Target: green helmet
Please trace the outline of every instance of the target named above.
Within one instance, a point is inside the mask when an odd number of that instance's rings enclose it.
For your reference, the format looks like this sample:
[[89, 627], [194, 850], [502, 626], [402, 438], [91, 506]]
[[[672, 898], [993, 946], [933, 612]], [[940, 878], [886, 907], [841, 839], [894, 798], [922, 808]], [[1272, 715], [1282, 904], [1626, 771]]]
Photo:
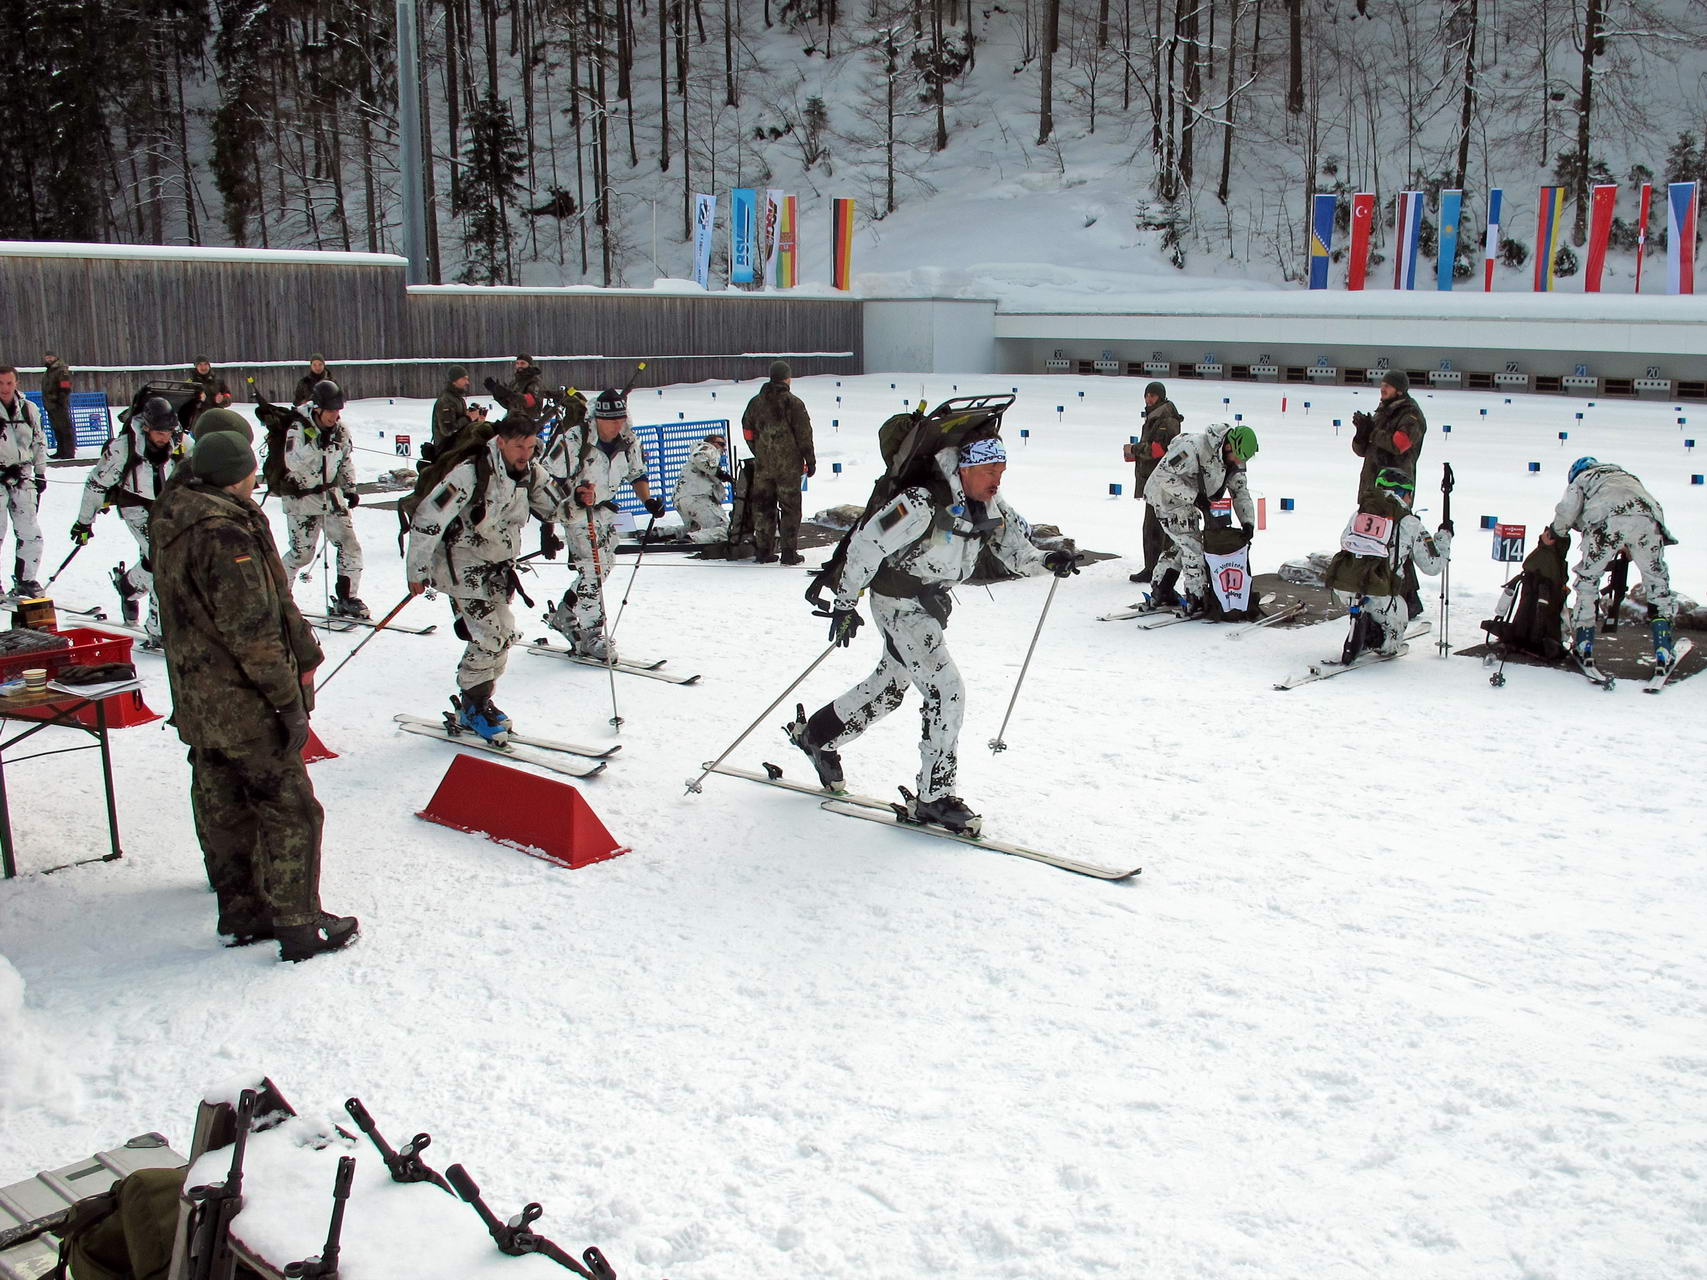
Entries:
[[1397, 468], [1386, 467], [1379, 470], [1374, 478], [1374, 485], [1378, 490], [1396, 494], [1409, 502], [1414, 493], [1415, 487], [1414, 480], [1403, 471]]
[[1238, 425], [1231, 428], [1224, 438], [1224, 442], [1232, 447], [1235, 455], [1241, 463], [1248, 462], [1258, 451], [1258, 441], [1253, 429], [1244, 425]]

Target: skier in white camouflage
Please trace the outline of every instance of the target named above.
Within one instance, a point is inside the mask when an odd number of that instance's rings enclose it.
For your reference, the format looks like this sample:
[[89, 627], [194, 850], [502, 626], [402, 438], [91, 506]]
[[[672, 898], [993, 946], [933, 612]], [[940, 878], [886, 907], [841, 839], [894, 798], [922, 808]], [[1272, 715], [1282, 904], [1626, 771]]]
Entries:
[[168, 399], [151, 395], [104, 447], [101, 457], [87, 478], [80, 511], [70, 533], [72, 542], [83, 546], [92, 538], [94, 518], [109, 507], [116, 507], [139, 546], [138, 561], [127, 569], [122, 563], [112, 571], [112, 580], [121, 597], [121, 613], [127, 624], [136, 625], [140, 614], [140, 596], [149, 596], [148, 614], [143, 624], [147, 647], [159, 647], [161, 633], [154, 590], [149, 535], [150, 510], [173, 474], [188, 456], [190, 447], [177, 414]]
[[519, 638], [511, 605], [521, 535], [530, 514], [549, 525], [559, 504], [559, 494], [534, 456], [538, 443], [538, 423], [519, 414], [501, 421], [487, 444], [451, 470], [421, 501], [413, 516], [406, 560], [409, 591], [418, 595], [430, 584], [450, 597], [457, 619], [457, 632], [467, 643], [456, 674], [460, 694], [452, 699], [461, 725], [491, 741], [504, 742], [511, 722], [492, 702], [494, 687], [506, 668], [509, 648]]
[[1215, 423], [1203, 432], [1177, 435], [1145, 485], [1144, 495], [1170, 541], [1155, 565], [1152, 603], [1159, 607], [1180, 607], [1193, 614], [1205, 609], [1209, 588], [1203, 541], [1204, 510], [1210, 500], [1231, 496], [1234, 513], [1246, 531], [1255, 528], [1255, 513], [1247, 482], [1246, 465], [1258, 450], [1257, 436], [1249, 426]]
[[733, 477], [723, 468], [727, 440], [721, 433], [711, 433], [694, 446], [676, 479], [672, 497], [687, 540], [696, 543], [721, 543], [728, 538], [729, 520], [722, 503], [726, 485], [733, 482]]
[[1676, 608], [1663, 549], [1677, 542], [1666, 526], [1662, 507], [1635, 476], [1614, 464], [1583, 456], [1570, 466], [1568, 486], [1540, 540], [1547, 545], [1574, 529], [1583, 532], [1580, 558], [1574, 570], [1571, 625], [1574, 629], [1573, 651], [1584, 663], [1592, 660], [1595, 632], [1595, 610], [1601, 576], [1621, 553], [1626, 553], [1640, 571], [1651, 620], [1656, 666], [1667, 669], [1674, 660], [1673, 616]]
[[282, 562], [292, 578], [314, 559], [322, 532], [337, 549], [337, 574], [330, 614], [367, 620], [371, 612], [358, 595], [363, 564], [362, 550], [350, 513], [359, 500], [352, 462], [353, 446], [347, 430], [340, 425], [344, 398], [336, 383], [324, 379], [313, 386], [303, 412], [294, 413], [285, 437], [285, 484], [281, 489], [281, 501], [287, 518], [288, 546]]
[[563, 523], [563, 537], [578, 580], [545, 616], [546, 624], [564, 636], [576, 654], [603, 662], [616, 662], [616, 655], [607, 638], [602, 582], [612, 571], [617, 538], [615, 497], [618, 485], [627, 482], [653, 518], [664, 513], [663, 500], [651, 496], [643, 447], [629, 428], [625, 392], [608, 388], [595, 399], [592, 420], [558, 430], [540, 463], [565, 499], [557, 517]]
[[13, 593], [18, 599], [38, 596], [42, 590], [37, 578], [44, 545], [36, 512], [46, 485], [46, 433], [35, 405], [19, 392], [16, 367], [0, 365], [0, 539], [4, 538], [9, 518], [15, 538], [14, 578]]
[[839, 750], [903, 703], [909, 683], [921, 692], [923, 729], [917, 791], [908, 801], [913, 819], [976, 835], [982, 821], [957, 794], [957, 742], [965, 711], [965, 686], [944, 641], [953, 587], [972, 576], [981, 553], [988, 546], [1002, 563], [1020, 575], [1052, 572], [1063, 578], [1078, 571], [1076, 554], [1065, 549], [1043, 553], [1030, 542], [1030, 525], [998, 496], [1007, 456], [1000, 438], [989, 437], [939, 451], [934, 460], [944, 486], [908, 488], [871, 515], [852, 535], [834, 592], [829, 631], [831, 641], [846, 647], [861, 625], [857, 598], [869, 588], [871, 613], [883, 635], [883, 653], [877, 668], [865, 679], [808, 717], [801, 708], [787, 730], [788, 738], [808, 756], [827, 790], [844, 789]]
[[1341, 548], [1330, 563], [1325, 581], [1341, 602], [1355, 609], [1362, 632], [1348, 648], [1350, 658], [1367, 649], [1389, 657], [1400, 651], [1410, 619], [1406, 598], [1411, 590], [1407, 563], [1430, 576], [1438, 575], [1449, 560], [1454, 529], [1451, 520], [1443, 520], [1432, 536], [1411, 508], [1415, 482], [1401, 467], [1387, 467], [1376, 472], [1355, 513], [1342, 533]]

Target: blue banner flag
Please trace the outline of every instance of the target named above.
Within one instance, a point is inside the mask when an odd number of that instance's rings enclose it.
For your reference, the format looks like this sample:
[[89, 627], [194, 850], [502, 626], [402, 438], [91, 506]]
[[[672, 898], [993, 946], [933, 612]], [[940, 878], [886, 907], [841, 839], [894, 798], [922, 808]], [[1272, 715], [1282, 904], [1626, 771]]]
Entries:
[[1456, 259], [1463, 194], [1462, 190], [1453, 189], [1441, 191], [1438, 240], [1437, 277], [1437, 290], [1442, 291], [1451, 291], [1453, 287], [1453, 275]]
[[754, 189], [735, 188], [731, 192], [731, 227], [730, 281], [737, 284], [752, 283], [755, 279], [756, 234], [756, 194]]
[[1312, 212], [1309, 242], [1309, 271], [1308, 288], [1312, 290], [1327, 289], [1328, 283], [1331, 244], [1336, 203], [1335, 195], [1312, 195]]

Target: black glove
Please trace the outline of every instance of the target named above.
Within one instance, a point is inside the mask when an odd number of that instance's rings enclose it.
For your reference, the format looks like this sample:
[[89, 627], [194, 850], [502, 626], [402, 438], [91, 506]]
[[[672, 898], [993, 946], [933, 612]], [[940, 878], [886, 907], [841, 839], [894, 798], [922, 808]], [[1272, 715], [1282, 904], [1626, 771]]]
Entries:
[[564, 541], [558, 535], [554, 524], [547, 523], [541, 525], [540, 538], [540, 552], [543, 558], [550, 560], [555, 558], [564, 548]]
[[1455, 535], [1455, 528], [1452, 520], [1448, 518], [1441, 521], [1438, 527], [1439, 531], [1442, 531], [1449, 535]]
[[829, 610], [814, 610], [815, 616], [829, 618], [829, 637], [830, 642], [841, 647], [847, 647], [856, 634], [863, 622], [856, 608], [844, 608], [835, 605]]
[[722, 470], [718, 470], [715, 474], [715, 478], [722, 483], [730, 484], [734, 484], [734, 477], [726, 471]]
[[343, 496], [347, 506], [353, 508], [359, 505], [361, 496], [357, 490], [350, 489], [343, 491]]
[[283, 736], [283, 750], [290, 755], [298, 755], [307, 743], [309, 732], [309, 718], [307, 712], [299, 704], [277, 712], [278, 720]]
[[1043, 560], [1043, 566], [1059, 578], [1064, 579], [1080, 572], [1077, 553], [1064, 550], [1055, 550], [1046, 554]]
[[86, 545], [92, 536], [92, 528], [89, 524], [78, 522], [71, 527], [70, 537], [73, 542], [79, 546]]
[[805, 475], [809, 478], [814, 477], [816, 472], [816, 464], [815, 460], [808, 460], [805, 464]]
[[487, 391], [497, 397], [499, 392], [499, 385], [493, 377], [488, 377], [483, 380], [483, 385]]
[[34, 482], [38, 498], [38, 505], [40, 497], [45, 493], [48, 483], [45, 477], [37, 477]]
[[1361, 430], [1371, 429], [1374, 424], [1373, 415], [1366, 411], [1357, 411], [1352, 414], [1352, 422], [1355, 427]]
[[661, 498], [654, 496], [650, 496], [643, 500], [643, 505], [646, 511], [654, 518], [662, 516], [665, 512], [665, 504]]

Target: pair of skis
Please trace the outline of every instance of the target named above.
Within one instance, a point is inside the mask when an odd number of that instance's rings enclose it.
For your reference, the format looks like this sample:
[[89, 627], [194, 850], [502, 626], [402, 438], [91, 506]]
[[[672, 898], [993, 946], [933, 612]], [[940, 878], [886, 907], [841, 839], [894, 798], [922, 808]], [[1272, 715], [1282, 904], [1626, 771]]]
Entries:
[[780, 767], [766, 762], [762, 773], [731, 766], [707, 765], [708, 772], [739, 778], [818, 798], [823, 811], [910, 830], [1007, 855], [1039, 862], [1078, 874], [1118, 882], [1139, 874], [1142, 867], [1124, 869], [1089, 863], [1024, 846], [955, 831], [938, 825], [917, 822], [908, 816], [905, 805], [855, 793], [827, 791], [820, 786], [795, 781], [784, 776]]
[[1302, 685], [1336, 677], [1352, 671], [1383, 663], [1402, 656], [1408, 652], [1408, 642], [1432, 631], [1432, 623], [1425, 621], [1414, 624], [1406, 631], [1404, 641], [1395, 653], [1383, 654], [1367, 649], [1349, 663], [1333, 658], [1325, 659], [1310, 665], [1304, 673], [1290, 677], [1272, 687], [1276, 690], [1288, 690]]
[[[301, 616], [312, 626], [318, 629], [340, 633], [351, 631], [361, 628], [373, 628], [378, 625], [375, 619], [359, 618], [344, 614], [322, 614], [305, 612]], [[424, 626], [410, 626], [393, 621], [386, 624], [385, 631], [416, 635], [429, 635], [437, 631], [437, 623]]]
[[[1643, 693], [1656, 694], [1662, 692], [1686, 654], [1693, 650], [1694, 644], [1690, 638], [1680, 638], [1674, 645], [1672, 662], [1663, 668], [1657, 666], [1643, 686]], [[1591, 659], [1585, 661], [1573, 650], [1571, 656], [1578, 671], [1593, 684], [1610, 692], [1615, 686], [1617, 679], [1598, 668]]]
[[489, 741], [471, 730], [451, 727], [450, 713], [446, 713], [445, 719], [437, 721], [407, 714], [394, 715], [394, 721], [403, 730], [509, 759], [523, 762], [564, 775], [583, 778], [594, 776], [603, 770], [611, 757], [621, 750], [620, 743], [601, 748], [510, 732], [504, 745]]
[[648, 661], [620, 659], [611, 665], [596, 658], [576, 653], [564, 646], [551, 644], [544, 636], [526, 646], [528, 651], [581, 665], [602, 669], [609, 667], [620, 673], [638, 676], [678, 685], [694, 685], [702, 678], [699, 674], [685, 675], [661, 671], [668, 659], [661, 659]]

